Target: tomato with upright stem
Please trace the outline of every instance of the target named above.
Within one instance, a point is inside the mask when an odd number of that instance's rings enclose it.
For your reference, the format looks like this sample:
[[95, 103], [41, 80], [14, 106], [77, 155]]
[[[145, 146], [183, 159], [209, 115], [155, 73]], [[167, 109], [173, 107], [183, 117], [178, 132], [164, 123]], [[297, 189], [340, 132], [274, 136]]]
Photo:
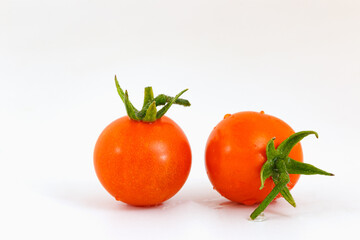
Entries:
[[[97, 176], [104, 187], [115, 199], [136, 206], [148, 206], [160, 204], [170, 198], [178, 192], [184, 184], [189, 174], [191, 166], [191, 151], [189, 143], [184, 133], [178, 125], [172, 120], [164, 115], [173, 103], [187, 106], [191, 105], [187, 100], [179, 98], [185, 90], [173, 98], [162, 94], [154, 98], [151, 86], [145, 89], [145, 96], [143, 108], [139, 111], [134, 108], [128, 98], [127, 90], [124, 94], [115, 77], [117, 89], [120, 96], [124, 102], [127, 110], [128, 116], [122, 117], [114, 121], [105, 128], [99, 137], [95, 146], [94, 155], [94, 164]], [[157, 111], [156, 106], [165, 105], [163, 109]]]
[[295, 202], [289, 191], [292, 189], [299, 179], [299, 174], [312, 174], [333, 175], [311, 165], [303, 163], [303, 158], [302, 149], [299, 141], [306, 136], [313, 133], [317, 136], [317, 132], [309, 131], [295, 133], [292, 128], [283, 121], [275, 117], [266, 114], [263, 112], [241, 112], [233, 114], [227, 114], [224, 118], [213, 130], [208, 139], [205, 152], [205, 160], [208, 177], [216, 190], [223, 196], [229, 200], [247, 205], [250, 205], [262, 202], [251, 216], [252, 219], [256, 218], [266, 207], [272, 200], [278, 197], [283, 196], [289, 203], [295, 207]]

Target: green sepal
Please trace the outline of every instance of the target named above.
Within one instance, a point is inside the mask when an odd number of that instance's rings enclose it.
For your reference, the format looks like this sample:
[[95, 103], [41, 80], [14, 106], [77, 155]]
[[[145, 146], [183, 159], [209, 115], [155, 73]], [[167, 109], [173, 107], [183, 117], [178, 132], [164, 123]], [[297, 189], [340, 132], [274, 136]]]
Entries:
[[271, 162], [268, 161], [264, 163], [262, 167], [260, 175], [261, 177], [261, 183], [260, 190], [262, 190], [264, 186], [266, 179], [270, 177], [271, 175], [272, 177], [273, 170], [271, 166]]
[[188, 90], [189, 89], [186, 89], [182, 91], [178, 94], [169, 102], [162, 108], [157, 112], [156, 120], [157, 119], [158, 119], [162, 117], [169, 109], [174, 102], [175, 104], [175, 102], [182, 94]]
[[128, 116], [132, 119], [135, 120], [139, 120], [139, 118], [137, 116], [137, 111], [133, 106], [130, 101], [129, 98], [127, 90], [125, 92], [124, 98], [124, 102]]
[[295, 201], [288, 188], [286, 187], [284, 187], [280, 192], [284, 199], [290, 204], [294, 207], [296, 207], [296, 205]]
[[260, 190], [263, 189], [266, 179], [273, 175], [273, 164], [275, 160], [274, 159], [276, 156], [276, 150], [274, 144], [274, 139], [276, 138], [272, 138], [267, 144], [266, 150], [267, 158], [268, 159], [263, 165], [261, 169], [260, 175], [261, 183]]
[[150, 105], [146, 112], [146, 114], [144, 118], [143, 117], [142, 121], [147, 122], [154, 122], [156, 119], [157, 111], [156, 107], [156, 103], [154, 100]]
[[276, 151], [274, 143], [275, 137], [273, 138], [267, 143], [266, 150], [267, 159], [270, 160], [277, 156], [277, 149]]
[[294, 160], [289, 157], [288, 158], [285, 164], [287, 169], [287, 172], [290, 174], [297, 174], [310, 175], [314, 175], [318, 174], [319, 175], [334, 176], [334, 174], [327, 172], [316, 167], [310, 164], [304, 163]]
[[125, 102], [125, 96], [124, 92], [120, 86], [116, 76], [115, 74], [115, 82], [118, 94], [119, 95], [123, 102], [124, 104]]
[[293, 147], [305, 137], [311, 134], [314, 134], [318, 139], [318, 135], [317, 132], [313, 131], [303, 131], [295, 133], [285, 140], [278, 146], [277, 151], [281, 153], [283, 157], [285, 157], [289, 155]]
[[[156, 106], [165, 105], [167, 103], [171, 102], [173, 99], [173, 97], [168, 96], [164, 94], [160, 94], [155, 98], [156, 104]], [[188, 100], [180, 98], [177, 98], [174, 103], [179, 105], [186, 106], [191, 106], [190, 102]]]
[[[116, 76], [115, 74], [115, 82], [118, 94], [122, 100], [125, 105], [126, 105], [125, 100], [125, 94], [121, 87], [120, 86]], [[135, 112], [139, 112], [138, 111], [132, 104], [128, 99], [128, 103], [126, 104], [130, 105], [131, 108], [134, 109]]]

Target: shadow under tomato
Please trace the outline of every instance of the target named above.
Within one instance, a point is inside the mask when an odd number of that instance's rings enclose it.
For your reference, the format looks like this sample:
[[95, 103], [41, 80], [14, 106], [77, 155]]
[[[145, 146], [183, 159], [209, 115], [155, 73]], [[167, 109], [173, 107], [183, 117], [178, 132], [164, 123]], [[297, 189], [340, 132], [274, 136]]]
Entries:
[[151, 211], [155, 210], [157, 211], [164, 208], [166, 203], [165, 204], [163, 203], [155, 205], [147, 206], [135, 206], [124, 203], [120, 201], [116, 201], [116, 202], [118, 205], [118, 209], [121, 209], [123, 211], [135, 211], [133, 212], [140, 211]]
[[[216, 213], [230, 217], [238, 218], [249, 219], [250, 214], [255, 210], [258, 204], [250, 205], [246, 205], [234, 202], [231, 201], [223, 197], [216, 191], [210, 188], [206, 188], [199, 186], [201, 187], [194, 187], [190, 192], [197, 192], [196, 197], [189, 197], [188, 195], [188, 200], [194, 201], [198, 204], [207, 208]], [[273, 219], [280, 218], [288, 217], [292, 216], [285, 213], [294, 207], [289, 206], [284, 199], [280, 198], [281, 199], [277, 199], [270, 204], [265, 211], [265, 215], [267, 219], [269, 218]]]
[[119, 202], [116, 201], [109, 195], [100, 188], [97, 188], [94, 184], [90, 183], [80, 182], [52, 182], [54, 183], [47, 182], [47, 183], [36, 186], [37, 192], [44, 196], [71, 206], [74, 206], [102, 210], [109, 210], [113, 211], [117, 209]]
[[57, 182], [51, 183], [47, 182], [49, 183], [39, 185], [35, 187], [36, 191], [40, 194], [44, 196], [66, 204], [79, 207], [99, 210], [112, 211], [146, 211], [150, 211], [162, 209], [166, 209], [176, 207], [177, 202], [171, 202], [167, 201], [163, 203], [157, 205], [149, 206], [135, 206], [129, 205], [120, 201], [117, 201], [101, 187], [96, 187], [96, 184], [92, 183], [78, 182]]
[[[247, 217], [258, 205], [248, 206], [230, 201], [223, 197], [214, 190], [205, 187], [200, 185], [193, 185], [190, 187], [186, 187], [172, 198], [162, 204], [151, 206], [133, 206], [117, 201], [100, 187], [96, 187], [96, 184], [83, 182], [65, 182], [49, 183], [50, 182], [36, 186], [37, 192], [44, 196], [67, 205], [96, 210], [107, 211], [149, 212], [154, 211], [160, 211], [179, 208], [180, 210], [188, 205], [201, 207], [219, 214], [232, 215], [235, 217]], [[283, 214], [281, 210], [278, 210], [277, 201], [275, 201], [265, 210], [272, 215], [288, 216]]]

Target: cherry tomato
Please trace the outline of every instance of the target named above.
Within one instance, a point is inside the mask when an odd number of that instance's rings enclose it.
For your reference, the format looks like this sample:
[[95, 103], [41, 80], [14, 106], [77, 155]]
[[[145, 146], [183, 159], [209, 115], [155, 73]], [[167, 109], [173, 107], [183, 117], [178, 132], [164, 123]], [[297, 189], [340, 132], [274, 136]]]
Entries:
[[97, 141], [94, 152], [94, 162], [96, 173], [101, 183], [108, 192], [118, 200], [136, 206], [147, 206], [159, 204], [175, 195], [181, 188], [188, 177], [191, 166], [191, 151], [189, 143], [185, 135], [179, 126], [169, 118], [165, 116], [151, 123], [133, 120], [126, 116], [118, 119], [113, 122], [104, 129]]
[[[293, 129], [283, 121], [275, 117], [268, 115], [263, 112], [240, 112], [230, 115], [226, 115], [222, 121], [214, 128], [209, 137], [206, 145], [205, 158], [207, 174], [214, 188], [223, 196], [229, 200], [247, 205], [259, 203], [270, 193], [274, 186], [273, 182], [269, 177], [265, 182], [264, 189], [258, 190], [261, 185], [260, 174], [261, 169], [266, 160], [266, 147], [269, 140], [275, 137], [275, 148], [287, 138], [294, 133]], [[289, 157], [299, 162], [303, 162], [303, 155], [300, 143], [297, 143], [290, 152]], [[290, 181], [287, 185], [288, 189], [292, 189], [299, 179], [299, 174], [290, 174]]]

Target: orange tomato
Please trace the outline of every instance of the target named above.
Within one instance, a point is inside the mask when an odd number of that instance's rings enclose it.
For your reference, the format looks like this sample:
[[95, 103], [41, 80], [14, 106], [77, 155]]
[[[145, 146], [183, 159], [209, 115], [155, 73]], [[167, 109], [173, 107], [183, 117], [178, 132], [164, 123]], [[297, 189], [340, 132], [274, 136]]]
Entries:
[[[247, 205], [259, 203], [268, 195], [275, 185], [270, 178], [266, 180], [263, 190], [259, 190], [261, 185], [260, 174], [261, 169], [266, 160], [266, 146], [270, 139], [276, 136], [275, 147], [291, 135], [294, 134], [294, 130], [283, 121], [277, 118], [266, 114], [262, 112], [240, 112], [232, 115], [229, 114], [214, 128], [209, 137], [206, 145], [205, 158], [207, 174], [214, 188], [223, 196], [229, 200]], [[292, 159], [303, 162], [303, 155], [300, 143], [297, 143], [291, 151], [289, 155]], [[291, 190], [299, 179], [299, 174], [290, 174], [290, 181], [287, 186]]]
[[191, 166], [191, 151], [189, 143], [185, 135], [179, 126], [169, 118], [165, 116], [151, 123], [133, 120], [126, 116], [116, 120], [106, 127], [99, 137], [96, 144], [94, 152], [94, 162], [96, 173], [101, 183], [108, 192], [118, 200], [136, 206], [147, 206], [159, 204], [170, 198], [178, 192], [185, 182], [189, 174]]

